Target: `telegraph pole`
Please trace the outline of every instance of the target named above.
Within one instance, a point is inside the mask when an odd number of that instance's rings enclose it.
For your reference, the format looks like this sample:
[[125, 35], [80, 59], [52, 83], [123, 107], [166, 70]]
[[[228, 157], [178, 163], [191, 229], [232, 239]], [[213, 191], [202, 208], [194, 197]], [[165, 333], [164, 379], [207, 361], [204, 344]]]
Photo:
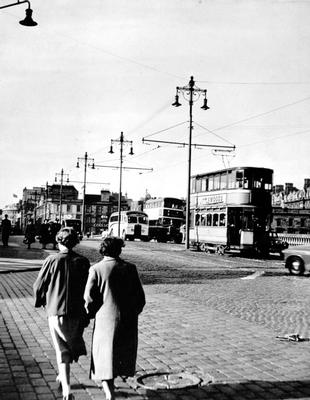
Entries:
[[60, 176], [60, 193], [59, 210], [59, 222], [61, 225], [62, 219], [62, 198], [63, 180], [64, 176], [68, 177], [67, 178], [67, 182], [69, 182], [69, 175], [64, 173], [63, 169], [62, 168], [60, 173], [56, 173], [55, 178], [55, 182], [57, 182], [57, 176]]
[[115, 140], [111, 139], [111, 144], [109, 153], [112, 154], [114, 153], [113, 148], [113, 144], [115, 143], [119, 143], [120, 145], [120, 165], [119, 170], [120, 168], [119, 183], [119, 187], [118, 208], [118, 236], [120, 236], [120, 228], [121, 210], [121, 206], [122, 186], [122, 180], [123, 160], [123, 148], [124, 144], [130, 144], [130, 150], [129, 155], [133, 155], [134, 153], [133, 152], [132, 141], [124, 140], [124, 136], [122, 131], [120, 137], [121, 138]]
[[48, 219], [47, 218], [47, 208], [48, 192], [48, 182], [46, 182], [45, 195], [44, 213], [44, 220]]
[[84, 158], [78, 157], [76, 167], [79, 168], [79, 161], [85, 162], [84, 163], [84, 175], [83, 194], [82, 213], [82, 225], [81, 229], [83, 234], [85, 234], [85, 210], [86, 204], [85, 204], [86, 184], [86, 179], [88, 162], [92, 162], [92, 169], [94, 169], [94, 160], [93, 158], [89, 158], [87, 152], [85, 152]]

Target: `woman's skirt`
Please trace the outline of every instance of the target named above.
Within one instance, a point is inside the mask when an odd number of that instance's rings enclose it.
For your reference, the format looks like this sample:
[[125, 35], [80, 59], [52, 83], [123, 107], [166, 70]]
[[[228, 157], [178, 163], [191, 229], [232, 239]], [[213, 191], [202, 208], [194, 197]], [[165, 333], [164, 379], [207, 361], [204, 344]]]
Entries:
[[74, 361], [78, 361], [79, 356], [87, 354], [86, 349], [85, 343], [83, 339], [83, 335], [85, 324], [80, 318], [74, 318], [66, 316], [49, 316], [48, 321], [51, 334], [54, 346], [56, 353], [56, 358], [58, 363], [71, 363]]

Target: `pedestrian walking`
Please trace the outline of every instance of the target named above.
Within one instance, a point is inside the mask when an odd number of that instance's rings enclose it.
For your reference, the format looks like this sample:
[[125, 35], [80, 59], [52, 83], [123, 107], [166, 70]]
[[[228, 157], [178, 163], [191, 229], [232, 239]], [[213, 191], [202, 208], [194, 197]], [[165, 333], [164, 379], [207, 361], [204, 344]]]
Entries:
[[2, 237], [3, 247], [8, 247], [8, 243], [9, 237], [11, 233], [11, 222], [8, 218], [8, 216], [6, 213], [2, 222], [1, 226], [2, 228]]
[[59, 232], [61, 228], [61, 224], [59, 222], [57, 218], [55, 221], [56, 222], [50, 222], [50, 230], [51, 240], [53, 244], [53, 249], [56, 250], [57, 243], [56, 236], [58, 232]]
[[74, 246], [79, 242], [78, 236], [74, 229], [68, 227], [60, 230], [56, 237], [59, 248], [59, 252], [46, 258], [35, 282], [33, 286], [35, 301], [35, 307], [45, 307], [48, 318], [48, 322], [53, 343], [55, 349], [58, 368], [58, 375], [56, 379], [62, 386], [63, 400], [74, 399], [71, 393], [70, 380], [70, 366], [73, 361], [78, 361], [80, 355], [86, 355], [86, 349], [83, 337], [84, 328], [88, 325], [89, 320], [85, 309], [83, 296], [90, 266], [88, 259], [80, 255], [73, 251]]
[[31, 219], [29, 219], [26, 226], [25, 231], [25, 236], [24, 243], [27, 244], [27, 248], [30, 249], [32, 243], [35, 243], [36, 229], [34, 223], [35, 222]]
[[46, 249], [46, 245], [51, 242], [50, 230], [50, 226], [47, 219], [45, 219], [43, 223], [41, 225], [39, 231], [39, 235], [40, 239], [39, 240], [42, 245], [42, 249]]
[[107, 400], [114, 400], [114, 379], [118, 376], [133, 376], [135, 372], [138, 340], [138, 316], [142, 311], [145, 304], [145, 295], [135, 265], [124, 261], [120, 257], [124, 242], [121, 238], [107, 237], [102, 241], [99, 252], [103, 255], [103, 259], [91, 267], [84, 295], [85, 301], [85, 306], [90, 318], [95, 318], [91, 352], [90, 378], [101, 381], [104, 392]]

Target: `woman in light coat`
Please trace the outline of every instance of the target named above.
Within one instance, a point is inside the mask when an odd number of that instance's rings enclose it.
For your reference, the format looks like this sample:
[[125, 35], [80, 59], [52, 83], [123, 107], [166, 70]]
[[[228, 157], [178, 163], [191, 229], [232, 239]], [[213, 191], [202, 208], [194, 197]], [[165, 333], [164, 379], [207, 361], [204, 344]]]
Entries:
[[134, 376], [138, 341], [138, 316], [145, 304], [145, 295], [135, 265], [124, 261], [119, 257], [124, 246], [123, 240], [115, 237], [107, 237], [102, 241], [99, 252], [104, 256], [102, 260], [90, 268], [89, 275], [84, 294], [85, 306], [90, 318], [95, 317], [92, 345], [90, 377], [95, 380], [100, 380], [107, 400], [114, 400], [114, 378], [118, 376]]

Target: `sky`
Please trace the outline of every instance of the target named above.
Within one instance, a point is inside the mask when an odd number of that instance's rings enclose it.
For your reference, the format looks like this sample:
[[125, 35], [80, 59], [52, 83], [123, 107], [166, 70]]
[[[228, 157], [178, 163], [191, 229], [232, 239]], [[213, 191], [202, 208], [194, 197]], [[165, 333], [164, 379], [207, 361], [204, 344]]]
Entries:
[[[76, 168], [77, 158], [83, 159], [86, 152], [97, 168], [87, 168], [86, 193], [99, 194], [101, 189], [119, 192], [120, 134], [124, 134], [123, 162], [124, 170], [122, 176], [122, 193], [136, 201], [148, 192], [152, 197], [167, 196], [186, 197], [188, 176], [188, 146], [155, 142], [149, 140], [189, 143], [189, 101], [186, 93], [180, 95], [181, 108], [172, 107], [177, 87], [186, 87], [193, 75], [197, 89], [207, 89], [209, 111], [202, 110], [203, 96], [196, 98], [193, 107], [193, 124], [192, 143], [212, 146], [192, 148], [191, 174], [209, 172], [231, 166], [254, 166], [274, 169], [274, 184], [292, 183], [302, 189], [304, 178], [310, 178], [309, 159], [310, 113], [310, 0], [132, 0], [52, 1], [30, 0], [36, 27], [25, 27], [17, 23], [25, 17], [26, 4], [0, 9], [0, 92], [0, 184], [0, 208], [21, 199], [23, 188], [53, 184], [61, 172], [82, 193], [84, 166], [80, 159], [80, 169]], [[234, 152], [215, 152], [216, 146], [237, 146]], [[114, 154], [109, 153], [112, 139]], [[132, 141], [134, 155], [129, 155]], [[10, 4], [5, 0], [0, 0], [1, 5]]]

